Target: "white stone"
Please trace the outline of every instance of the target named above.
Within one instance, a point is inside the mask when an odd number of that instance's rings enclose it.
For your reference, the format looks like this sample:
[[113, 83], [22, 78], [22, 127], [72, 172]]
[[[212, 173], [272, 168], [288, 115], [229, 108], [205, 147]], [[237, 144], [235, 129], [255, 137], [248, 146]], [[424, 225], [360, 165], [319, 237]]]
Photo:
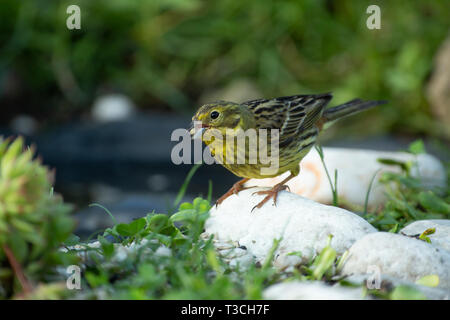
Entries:
[[378, 270], [381, 274], [389, 275], [397, 278], [414, 282], [427, 275], [439, 275], [439, 287], [446, 288], [450, 288], [450, 253], [447, 251], [423, 241], [397, 234], [385, 232], [379, 232], [367, 235], [353, 244], [349, 251], [348, 257], [344, 263], [342, 270], [343, 275], [373, 274], [374, 270]]
[[435, 228], [435, 233], [431, 234], [427, 236], [430, 240], [432, 245], [436, 245], [450, 251], [450, 220], [442, 219], [437, 219], [435, 220], [422, 220], [416, 221], [412, 223], [400, 230], [400, 233], [410, 236], [414, 236], [422, 233], [426, 230], [431, 228]]
[[222, 259], [228, 263], [229, 263], [231, 267], [247, 268], [248, 267], [254, 262], [254, 258], [250, 253], [248, 250], [244, 249], [237, 247], [239, 248], [235, 248], [226, 250], [219, 251], [219, 253]]
[[120, 246], [115, 246], [114, 255], [113, 259], [116, 261], [121, 262], [127, 259], [130, 253], [130, 249], [129, 248], [125, 246], [119, 245]]
[[330, 286], [318, 281], [312, 282], [291, 281], [291, 282], [278, 283], [269, 287], [263, 291], [263, 298], [273, 300], [355, 300], [364, 299], [362, 288], [349, 288], [338, 286]]
[[31, 135], [35, 134], [38, 128], [38, 123], [34, 118], [30, 116], [25, 114], [21, 114], [12, 119], [11, 124], [10, 122], [11, 129], [15, 132], [20, 134]]
[[172, 253], [171, 249], [167, 247], [162, 245], [163, 246], [158, 247], [156, 251], [155, 250], [155, 254], [156, 256], [165, 257], [169, 257], [173, 254]]
[[[344, 209], [321, 204], [286, 191], [282, 191], [278, 194], [277, 205], [274, 207], [272, 199], [261, 208], [251, 211], [264, 197], [260, 195], [252, 195], [256, 191], [265, 189], [252, 188], [231, 196], [218, 206], [211, 209], [210, 216], [205, 224], [205, 236], [214, 235], [214, 238], [220, 242], [236, 242], [238, 246], [245, 246], [246, 250], [259, 262], [263, 263], [273, 245], [275, 239], [283, 238], [276, 253], [275, 265], [281, 269], [297, 264], [306, 262], [326, 246], [329, 234], [333, 235], [331, 245], [339, 255], [349, 248], [354, 242], [368, 233], [377, 231], [369, 223], [357, 215]], [[285, 256], [292, 252], [300, 252], [299, 256]]]
[[120, 94], [108, 94], [110, 95], [99, 96], [94, 103], [92, 111], [92, 118], [99, 122], [106, 122], [123, 120], [132, 116], [135, 112], [135, 107], [133, 103], [127, 96]]
[[[407, 286], [419, 291], [429, 300], [448, 300], [450, 297], [450, 290], [434, 287], [429, 287], [417, 284], [410, 281], [405, 280], [396, 278], [388, 275], [382, 274], [380, 277], [380, 288], [372, 288], [373, 290], [385, 288], [390, 288], [391, 291], [396, 287], [402, 285]], [[353, 275], [345, 278], [345, 280], [356, 285], [367, 286], [368, 275]]]
[[[400, 161], [415, 161], [416, 157], [412, 154], [401, 152], [386, 152], [370, 150], [338, 148], [323, 148], [324, 160], [331, 178], [334, 182], [334, 171], [338, 170], [338, 179], [337, 188], [339, 197], [354, 205], [364, 206], [367, 192], [372, 178], [376, 174], [367, 205], [372, 208], [385, 202], [384, 188], [377, 180], [383, 172], [400, 172], [399, 167], [380, 164], [376, 159], [383, 158], [392, 159]], [[331, 188], [324, 168], [317, 151], [313, 148], [300, 164], [301, 168], [299, 175], [291, 180], [287, 184], [292, 192], [322, 203], [331, 204], [333, 200]], [[418, 170], [415, 166], [412, 171], [412, 176], [420, 176], [425, 185], [429, 187], [437, 186], [442, 187], [446, 186], [446, 174], [443, 166], [438, 159], [428, 154], [417, 154]], [[287, 177], [289, 172], [275, 178], [261, 179], [253, 179], [247, 182], [246, 186], [272, 186]]]

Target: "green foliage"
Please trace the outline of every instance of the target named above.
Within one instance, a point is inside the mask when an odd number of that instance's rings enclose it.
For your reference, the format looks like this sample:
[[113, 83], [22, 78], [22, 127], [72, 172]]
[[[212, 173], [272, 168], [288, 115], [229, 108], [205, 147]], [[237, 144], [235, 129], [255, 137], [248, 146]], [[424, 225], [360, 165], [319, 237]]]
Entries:
[[[338, 103], [357, 97], [387, 99], [391, 105], [374, 110], [370, 122], [374, 127], [361, 122], [361, 128], [370, 128], [442, 134], [440, 128], [433, 125], [423, 88], [426, 80], [432, 69], [432, 62], [436, 51], [448, 33], [448, 0], [424, 1], [386, 1], [378, 4], [381, 8], [381, 30], [370, 30], [366, 28], [367, 8], [373, 2], [348, 0], [336, 2], [322, 0], [288, 1], [253, 0], [240, 2], [235, 0], [215, 1], [188, 0], [184, 1], [138, 0], [79, 0], [75, 2], [81, 9], [81, 30], [66, 30], [67, 8], [71, 1], [27, 1], [3, 0], [0, 5], [0, 43], [4, 44], [0, 53], [0, 74], [2, 78], [13, 75], [25, 84], [30, 101], [48, 100], [49, 95], [59, 98], [58, 103], [46, 103], [46, 113], [67, 113], [67, 105], [71, 106], [70, 111], [87, 107], [100, 89], [107, 88], [118, 88], [132, 97], [137, 104], [149, 107], [164, 104], [175, 110], [191, 112], [201, 94], [227, 85], [238, 79], [249, 79], [266, 97], [333, 90]], [[357, 122], [349, 121], [350, 126], [358, 126]], [[61, 103], [61, 92], [66, 103]]]
[[330, 234], [327, 246], [323, 249], [313, 262], [311, 267], [312, 271], [312, 278], [315, 280], [322, 280], [323, 276], [328, 273], [328, 277], [331, 277], [332, 268], [336, 260], [337, 253], [331, 246], [331, 241], [332, 237]]
[[[448, 219], [450, 216], [450, 191], [448, 187], [443, 190], [436, 188], [432, 190], [421, 180], [420, 176], [413, 176], [411, 171], [418, 166], [416, 161], [409, 162], [405, 162], [389, 159], [379, 159], [379, 162], [388, 165], [396, 166], [400, 169], [400, 173], [392, 172], [384, 172], [379, 180], [384, 186], [386, 195], [388, 199], [384, 207], [380, 212], [374, 213], [366, 213], [364, 216], [367, 220], [380, 230], [397, 232], [400, 228], [413, 221], [427, 219]], [[411, 144], [408, 151], [415, 155], [425, 152], [423, 142], [419, 140]], [[427, 241], [426, 233], [420, 238]]]
[[[233, 270], [217, 255], [210, 239], [205, 239], [200, 236], [210, 208], [209, 201], [198, 197], [191, 203], [182, 203], [176, 213], [169, 217], [163, 214], [151, 214], [127, 224], [118, 224], [107, 230], [98, 239], [101, 245], [97, 250], [86, 246], [84, 258], [86, 276], [82, 285], [85, 289], [81, 294], [81, 298], [99, 298], [100, 293], [107, 294], [106, 298], [131, 299], [231, 299], [248, 297], [261, 299], [262, 285], [272, 273], [270, 261], [261, 267], [253, 266], [253, 271], [241, 274], [241, 282], [227, 275], [238, 270]], [[114, 236], [119, 242], [114, 244], [105, 240], [109, 236]]]
[[[343, 262], [347, 256], [346, 252], [342, 256], [338, 257], [336, 250], [331, 245], [331, 243], [333, 236], [329, 234], [327, 245], [316, 255], [306, 263], [299, 265], [288, 279], [295, 280], [293, 279], [304, 281], [323, 281], [333, 283], [337, 281], [338, 273]], [[293, 252], [289, 255], [296, 255], [301, 253]]]
[[24, 148], [23, 138], [18, 138], [14, 141], [6, 140], [0, 140], [0, 290], [0, 298], [11, 296], [31, 288], [33, 284], [48, 278], [54, 273], [53, 268], [58, 265], [63, 265], [74, 261], [73, 257], [62, 252], [58, 251], [58, 247], [69, 237], [74, 226], [74, 222], [68, 215], [71, 209], [68, 205], [64, 204], [61, 198], [53, 193], [51, 186], [52, 180], [52, 173], [38, 160], [34, 159], [34, 148]]

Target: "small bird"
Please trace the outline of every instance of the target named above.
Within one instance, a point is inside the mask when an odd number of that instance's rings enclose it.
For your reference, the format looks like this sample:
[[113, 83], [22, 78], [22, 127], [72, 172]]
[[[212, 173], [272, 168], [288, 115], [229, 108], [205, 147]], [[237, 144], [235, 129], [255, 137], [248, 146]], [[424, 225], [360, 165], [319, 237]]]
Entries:
[[[331, 108], [324, 109], [332, 98], [332, 93], [297, 95], [267, 99], [260, 99], [237, 103], [225, 101], [220, 101], [204, 105], [198, 110], [192, 119], [194, 123], [200, 123], [201, 131], [193, 127], [190, 132], [195, 138], [200, 132], [203, 141], [209, 148], [212, 156], [219, 160], [222, 165], [236, 175], [243, 178], [232, 186], [230, 190], [217, 200], [216, 205], [220, 204], [228, 197], [245, 189], [244, 184], [251, 178], [259, 179], [277, 176], [290, 171], [289, 176], [269, 190], [255, 192], [266, 197], [252, 209], [260, 208], [273, 197], [275, 206], [278, 192], [287, 188], [285, 183], [299, 174], [300, 170], [299, 164], [316, 142], [319, 133], [322, 129], [324, 124], [386, 102], [387, 101], [363, 101], [359, 99], [355, 99], [348, 102]], [[217, 129], [223, 136], [241, 130], [255, 129], [257, 133], [262, 129], [277, 129], [279, 133], [278, 138], [278, 156], [279, 161], [278, 170], [268, 175], [262, 173], [261, 169], [268, 166], [267, 162], [263, 163], [259, 160], [255, 163], [236, 163], [236, 161], [224, 161], [230, 146], [226, 139], [204, 139], [204, 132], [208, 129]], [[234, 156], [238, 153], [239, 149], [234, 143], [232, 151]], [[247, 161], [249, 157], [249, 149], [242, 150]], [[271, 140], [267, 139], [267, 147], [266, 151], [270, 149]]]

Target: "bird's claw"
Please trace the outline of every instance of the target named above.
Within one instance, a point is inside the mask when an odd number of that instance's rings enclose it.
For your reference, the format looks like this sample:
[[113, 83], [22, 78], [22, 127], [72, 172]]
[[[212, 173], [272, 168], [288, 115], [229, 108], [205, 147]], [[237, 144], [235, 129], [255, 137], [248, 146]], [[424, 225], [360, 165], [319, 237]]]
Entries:
[[237, 195], [239, 192], [248, 189], [253, 188], [256, 186], [244, 187], [242, 186], [245, 182], [249, 180], [250, 179], [244, 179], [240, 181], [239, 181], [232, 186], [226, 193], [217, 200], [215, 204], [216, 208], [220, 204], [227, 198], [232, 195], [235, 194]]
[[289, 189], [290, 192], [289, 186], [285, 185], [277, 185], [272, 188], [273, 189], [254, 192], [252, 195], [258, 194], [259, 195], [266, 195], [266, 197], [260, 202], [255, 206], [252, 208], [251, 212], [253, 212], [253, 210], [257, 208], [261, 208], [264, 204], [272, 198], [274, 199], [274, 206], [276, 206], [276, 203], [279, 190], [280, 191], [288, 189]]

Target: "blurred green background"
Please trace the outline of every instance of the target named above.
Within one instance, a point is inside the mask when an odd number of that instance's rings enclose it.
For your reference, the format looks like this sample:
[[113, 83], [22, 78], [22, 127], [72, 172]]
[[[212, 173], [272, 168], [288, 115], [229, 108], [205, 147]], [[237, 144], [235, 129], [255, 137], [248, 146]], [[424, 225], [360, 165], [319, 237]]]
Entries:
[[[346, 134], [346, 129], [361, 133], [388, 133], [430, 136], [443, 139], [449, 139], [448, 123], [441, 111], [434, 111], [427, 95], [427, 86], [435, 68], [434, 57], [449, 33], [450, 1], [348, 1], [300, 0], [282, 1], [258, 0], [239, 1], [161, 0], [109, 0], [31, 1], [1, 0], [0, 5], [0, 103], [2, 111], [1, 123], [5, 124], [18, 114], [29, 114], [44, 124], [63, 122], [86, 114], [97, 96], [106, 92], [120, 92], [128, 96], [144, 111], [163, 111], [190, 114], [203, 102], [215, 98], [230, 98], [240, 99], [333, 91], [335, 97], [334, 104], [358, 97], [365, 99], [387, 99], [391, 103], [370, 112], [370, 116], [360, 116], [341, 122], [339, 133]], [[366, 27], [367, 7], [375, 3], [381, 7], [381, 30], [370, 30]], [[81, 30], [66, 29], [67, 7], [76, 3], [81, 9]]]

